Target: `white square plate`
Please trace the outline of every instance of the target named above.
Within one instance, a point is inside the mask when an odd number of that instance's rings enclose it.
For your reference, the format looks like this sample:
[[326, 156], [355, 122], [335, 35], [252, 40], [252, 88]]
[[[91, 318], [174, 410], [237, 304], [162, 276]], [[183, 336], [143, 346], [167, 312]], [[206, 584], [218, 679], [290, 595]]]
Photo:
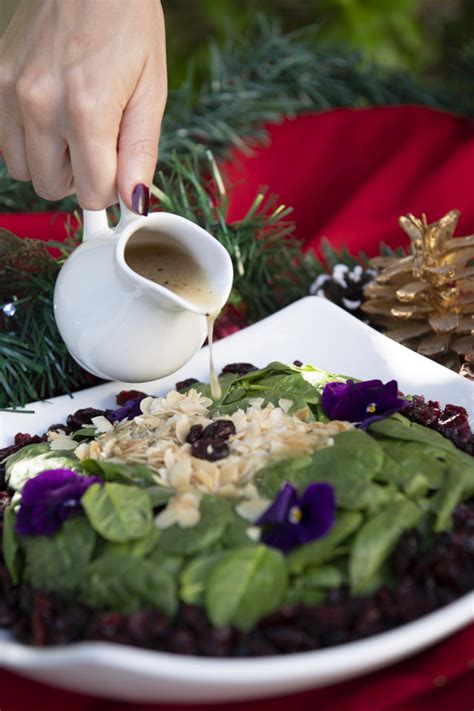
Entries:
[[[474, 592], [437, 611], [396, 629], [359, 641], [315, 651], [275, 657], [240, 659], [223, 659], [188, 657], [105, 643], [83, 643], [39, 649], [15, 643], [6, 632], [0, 633], [0, 666], [54, 685], [87, 693], [133, 701], [218, 702], [285, 694], [348, 679], [391, 664], [432, 644], [474, 621]], [[336, 373], [342, 373], [362, 379], [379, 378], [385, 381], [395, 377], [402, 392], [424, 394], [427, 398], [463, 405], [473, 416], [474, 384], [441, 366], [390, 340], [324, 299], [307, 297], [260, 322], [216, 343], [215, 360], [219, 371], [226, 363], [246, 361], [262, 367], [274, 359], [290, 363], [296, 359]], [[50, 424], [64, 421], [68, 414], [82, 407], [114, 407], [114, 395], [124, 388], [137, 387], [154, 395], [166, 394], [178, 380], [190, 377], [208, 379], [208, 351], [205, 347], [184, 368], [167, 378], [138, 386], [114, 382], [79, 392], [72, 397], [64, 396], [29, 406], [36, 414], [0, 413], [0, 447], [9, 444], [16, 432], [43, 433]]]

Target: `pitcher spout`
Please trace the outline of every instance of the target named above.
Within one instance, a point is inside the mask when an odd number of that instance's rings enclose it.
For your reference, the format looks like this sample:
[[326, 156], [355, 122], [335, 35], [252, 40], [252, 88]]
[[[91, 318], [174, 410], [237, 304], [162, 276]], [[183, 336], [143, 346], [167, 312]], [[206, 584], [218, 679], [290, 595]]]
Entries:
[[160, 307], [171, 311], [182, 310], [205, 316], [213, 315], [220, 311], [228, 299], [232, 287], [233, 271], [230, 256], [223, 246], [205, 230], [183, 218], [165, 213], [154, 213], [148, 217], [147, 222], [137, 229], [125, 229], [118, 242], [116, 250], [116, 264], [124, 277], [142, 289], [146, 289], [150, 297], [156, 301]]

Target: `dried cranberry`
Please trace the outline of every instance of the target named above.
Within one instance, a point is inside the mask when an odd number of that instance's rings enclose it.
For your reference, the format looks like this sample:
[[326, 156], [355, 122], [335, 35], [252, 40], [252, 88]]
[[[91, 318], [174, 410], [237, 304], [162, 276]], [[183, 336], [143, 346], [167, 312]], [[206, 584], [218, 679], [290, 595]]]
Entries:
[[54, 423], [48, 427], [48, 432], [64, 431], [68, 428], [67, 427], [64, 423]]
[[449, 404], [442, 410], [437, 401], [430, 401], [426, 402], [422, 396], [415, 396], [412, 400], [402, 412], [407, 418], [422, 425], [438, 431], [445, 437], [452, 441], [454, 445], [474, 457], [474, 435], [471, 430], [469, 423], [467, 411], [463, 407]]
[[106, 411], [93, 408], [84, 408], [77, 410], [74, 414], [67, 416], [67, 428], [69, 432], [77, 430], [81, 428], [85, 425], [89, 425], [93, 417], [101, 416], [105, 416], [107, 414]]
[[202, 437], [203, 429], [203, 425], [199, 424], [194, 424], [196, 425], [192, 425], [187, 436], [186, 441], [187, 443], [192, 444], [198, 440]]
[[212, 422], [202, 431], [202, 438], [225, 440], [236, 433], [236, 429], [234, 423], [230, 420], [217, 420]]
[[212, 629], [200, 638], [201, 646], [201, 651], [205, 656], [222, 657], [230, 656], [232, 653], [232, 647], [235, 642], [236, 634], [235, 629], [231, 627], [223, 627]]
[[134, 390], [130, 390], [126, 391], [124, 390], [117, 394], [116, 399], [116, 403], [118, 406], [122, 406], [126, 404], [130, 400], [141, 400], [148, 396], [147, 394], [141, 391]]
[[314, 641], [310, 635], [305, 631], [294, 626], [281, 625], [281, 626], [276, 625], [266, 630], [266, 638], [272, 643], [282, 652], [299, 652], [314, 649]]
[[195, 457], [211, 461], [216, 461], [224, 458], [228, 456], [230, 452], [228, 445], [220, 439], [207, 439], [201, 438], [193, 443], [191, 453]]
[[170, 651], [181, 654], [190, 655], [196, 654], [197, 650], [196, 648], [197, 640], [190, 630], [183, 628], [179, 628], [170, 632], [169, 639]]
[[14, 440], [14, 444], [4, 448], [0, 449], [0, 462], [7, 457], [15, 453], [24, 447], [30, 444], [39, 443], [42, 441], [42, 437], [35, 435], [33, 436], [29, 434], [25, 433], [16, 433]]
[[251, 372], [259, 370], [258, 368], [252, 364], [243, 362], [241, 363], [235, 363], [227, 364], [222, 370], [222, 374], [230, 373], [231, 374], [244, 375]]
[[178, 381], [175, 385], [175, 390], [180, 391], [186, 389], [199, 382], [200, 381], [195, 378], [189, 378], [182, 381]]
[[150, 646], [155, 644], [158, 640], [166, 631], [168, 627], [168, 623], [165, 616], [158, 610], [141, 610], [131, 615], [128, 620], [127, 630], [135, 644]]

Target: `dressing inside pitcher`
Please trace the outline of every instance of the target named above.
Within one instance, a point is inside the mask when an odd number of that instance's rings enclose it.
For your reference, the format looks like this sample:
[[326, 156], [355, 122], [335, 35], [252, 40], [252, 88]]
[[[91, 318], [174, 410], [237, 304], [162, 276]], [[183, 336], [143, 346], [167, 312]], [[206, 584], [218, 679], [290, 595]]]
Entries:
[[147, 229], [140, 229], [130, 237], [124, 251], [124, 258], [127, 265], [136, 273], [164, 287], [197, 306], [206, 309], [211, 313], [215, 312], [218, 307], [218, 296], [212, 286], [205, 271], [192, 255], [166, 234], [152, 232]]

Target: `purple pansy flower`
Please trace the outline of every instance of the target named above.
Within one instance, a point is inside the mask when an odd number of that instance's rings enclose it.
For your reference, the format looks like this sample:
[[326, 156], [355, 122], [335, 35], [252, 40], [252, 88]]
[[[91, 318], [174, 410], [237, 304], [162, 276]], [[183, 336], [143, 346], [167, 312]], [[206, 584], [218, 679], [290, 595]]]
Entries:
[[310, 542], [325, 535], [332, 527], [335, 521], [336, 506], [334, 488], [330, 483], [313, 483], [308, 486], [300, 498], [295, 488], [287, 481], [272, 504], [257, 520], [256, 524], [264, 527], [262, 539], [266, 544], [286, 552], [297, 546]]
[[118, 407], [114, 410], [108, 410], [107, 415], [107, 419], [111, 422], [120, 422], [125, 419], [130, 420], [142, 414], [140, 407], [140, 404], [143, 399], [148, 397], [144, 394], [137, 397], [131, 398]]
[[107, 419], [112, 422], [119, 422], [125, 419], [131, 419], [142, 414], [140, 404], [144, 397], [141, 397], [127, 400], [124, 404], [114, 410], [108, 412]]
[[324, 387], [322, 395], [322, 406], [328, 417], [333, 420], [343, 420], [357, 423], [360, 428], [365, 430], [370, 423], [383, 419], [399, 411], [406, 405], [407, 401], [398, 396], [398, 384], [394, 379], [385, 384], [380, 380], [375, 379], [361, 382], [350, 380], [343, 382], [330, 382]]
[[90, 485], [102, 481], [96, 477], [85, 477], [67, 469], [56, 469], [42, 472], [35, 477], [27, 481], [23, 489], [21, 502], [17, 517], [16, 528], [17, 532], [23, 535], [53, 535], [61, 526], [65, 520], [82, 509], [80, 499]]

